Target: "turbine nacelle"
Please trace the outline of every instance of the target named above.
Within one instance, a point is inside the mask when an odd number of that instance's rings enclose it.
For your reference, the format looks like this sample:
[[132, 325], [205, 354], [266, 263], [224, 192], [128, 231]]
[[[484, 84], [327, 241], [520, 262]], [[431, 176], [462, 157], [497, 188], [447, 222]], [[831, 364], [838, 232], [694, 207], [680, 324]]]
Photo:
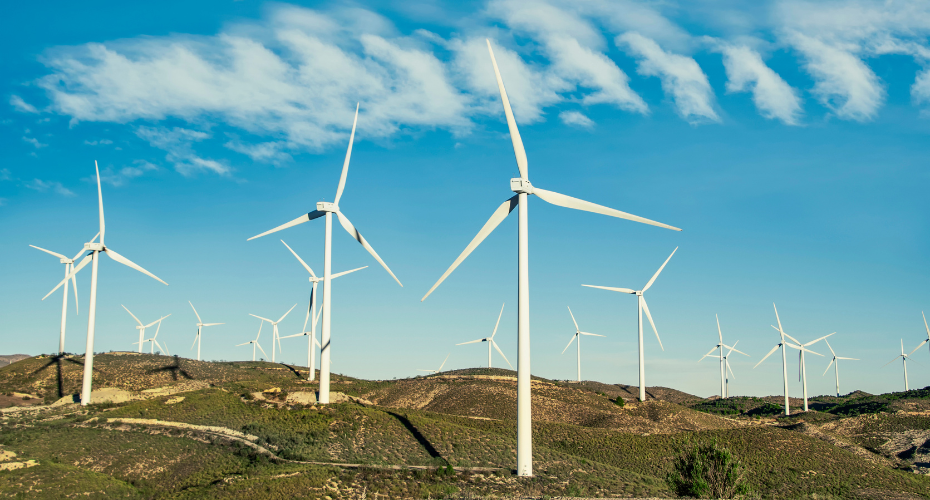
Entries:
[[337, 204], [333, 202], [328, 202], [322, 201], [316, 203], [317, 211], [324, 212], [339, 212], [339, 208]]
[[524, 193], [529, 195], [534, 194], [534, 190], [532, 185], [528, 179], [520, 178], [514, 178], [510, 180], [511, 190], [517, 194]]
[[73, 264], [74, 262], [74, 260], [73, 259], [61, 258], [60, 261], [61, 264]]
[[101, 252], [105, 250], [106, 248], [103, 243], [93, 242], [89, 243], [84, 243], [84, 251], [94, 251]]

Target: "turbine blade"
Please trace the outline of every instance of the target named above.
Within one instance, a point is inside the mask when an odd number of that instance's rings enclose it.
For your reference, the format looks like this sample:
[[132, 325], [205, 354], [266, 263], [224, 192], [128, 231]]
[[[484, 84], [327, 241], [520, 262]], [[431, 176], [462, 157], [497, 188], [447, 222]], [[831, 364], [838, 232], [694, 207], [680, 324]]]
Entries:
[[735, 375], [732, 370], [728, 361], [729, 360], [725, 360], [726, 369], [728, 370], [731, 376], [731, 377], [735, 379]]
[[674, 230], [681, 231], [679, 228], [655, 221], [617, 210], [583, 200], [558, 193], [534, 187], [533, 193], [548, 203], [568, 208], [591, 212], [614, 217], [656, 226]]
[[47, 294], [43, 297], [42, 301], [43, 300], [53, 293], [81, 270], [85, 266], [92, 260], [93, 251], [83, 258], [81, 262], [74, 266], [70, 274], [67, 276], [55, 287]]
[[442, 364], [437, 372], [441, 372], [444, 366], [445, 365], [448, 358], [451, 354], [450, 352], [444, 360]]
[[339, 183], [334, 203], [338, 206], [340, 200], [343, 193], [346, 181], [355, 134], [358, 115], [359, 105], [358, 102], [356, 110], [349, 142]]
[[[137, 322], [140, 326], [143, 326], [142, 322], [129, 310], [125, 306], [121, 304], [121, 305]], [[145, 325], [145, 327], [150, 326], [152, 325]]]
[[146, 325], [143, 325], [144, 328], [147, 328], [154, 325], [163, 319], [165, 318], [161, 318], [159, 319], [154, 321]]
[[577, 333], [572, 335], [570, 341], [563, 350], [560, 354], [564, 354], [564, 353], [570, 346], [575, 340], [578, 335]]
[[297, 334], [286, 336], [284, 336], [278, 337], [282, 339], [297, 337], [300, 336], [307, 336], [311, 333], [309, 332], [302, 332]]
[[[76, 314], [80, 315], [79, 314], [78, 294], [76, 280], [76, 274], [71, 274], [71, 279], [73, 287], [75, 302], [75, 308]], [[72, 263], [71, 267], [73, 270], [73, 265]]]
[[609, 287], [603, 286], [599, 286], [582, 284], [583, 287], [586, 287], [602, 289], [613, 291], [630, 294], [635, 294], [636, 291], [626, 288]]
[[514, 369], [512, 365], [509, 361], [496, 343], [495, 341], [491, 340], [490, 341], [495, 349], [502, 357], [512, 369]]
[[117, 262], [127, 266], [151, 277], [167, 286], [168, 284], [153, 274], [144, 269], [123, 256], [119, 254], [110, 248], [105, 248], [103, 252], [107, 254], [109, 257]]
[[313, 341], [315, 345], [321, 349], [322, 349], [322, 346], [319, 340], [315, 337], [313, 337]]
[[580, 333], [582, 335], [595, 336], [602, 337], [606, 337], [605, 335], [595, 334], [587, 332], [577, 332]]
[[317, 277], [312, 270], [309, 265], [305, 263], [301, 257], [288, 245], [283, 240], [280, 240], [297, 259], [302, 265], [310, 274], [313, 278]]
[[264, 321], [268, 321], [268, 322], [273, 324], [274, 322], [271, 320], [267, 318], [261, 317], [250, 313], [249, 315], [260, 319]]
[[502, 315], [502, 311], [503, 313], [505, 303], [502, 303], [502, 308], [499, 314], [499, 316], [494, 329], [490, 338], [493, 339], [496, 334]]
[[99, 167], [95, 159], [95, 166], [97, 177], [98, 196], [99, 210], [99, 228], [100, 244], [104, 243], [105, 227], [104, 208], [103, 210], [102, 191], [100, 179]]
[[570, 308], [569, 306], [568, 308], [570, 314], [576, 329], [576, 332], [580, 331], [580, 329], [578, 325], [577, 326], [577, 321], [576, 321]]
[[736, 349], [734, 348], [736, 347], [731, 347], [730, 349], [730, 353], [735, 352], [742, 354], [748, 357], [752, 357], [751, 356], [743, 352]]
[[255, 344], [262, 353], [264, 355], [265, 359], [268, 359], [269, 357], [257, 341], [255, 341]]
[[254, 341], [248, 341], [248, 342], [240, 344], [234, 345], [237, 346], [241, 346], [249, 344], [253, 342]]
[[835, 359], [831, 359], [831, 360], [827, 367], [822, 375], [823, 376], [827, 373], [830, 367], [832, 367], [833, 363], [834, 363]]
[[226, 323], [207, 323], [201, 325], [205, 327], [207, 326], [211, 326], [222, 325]]
[[836, 357], [836, 359], [851, 360], [861, 360], [857, 358], [842, 357]]
[[928, 340], [924, 340], [907, 355], [909, 356], [911, 355], [919, 349], [925, 344], [928, 343]]
[[706, 354], [700, 358], [699, 362], [705, 358], [711, 355], [715, 350], [719, 349], [719, 346], [715, 346], [710, 350], [709, 350], [707, 354]]
[[833, 333], [827, 335], [819, 338], [817, 339], [804, 344], [802, 345], [807, 346], [812, 345], [820, 341], [820, 340], [824, 340], [828, 337], [833, 335], [837, 332], [833, 332]]
[[198, 339], [199, 335], [198, 333], [195, 337], [190, 349], [191, 350], [192, 350], [194, 346], [195, 346], [197, 342], [197, 337]]
[[479, 340], [475, 340], [461, 343], [454, 345], [463, 345], [481, 342], [485, 341], [485, 339], [477, 339]]
[[346, 216], [340, 212], [336, 212], [340, 222], [344, 229], [366, 249], [398, 283], [399, 285], [403, 287], [402, 283], [398, 279], [369, 243], [365, 239], [352, 224]]
[[364, 267], [357, 268], [350, 270], [330, 275], [331, 279], [334, 279], [339, 277], [345, 275], [367, 268], [369, 266], [362, 266]]
[[521, 178], [528, 179], [528, 169], [526, 153], [513, 114], [494, 54], [489, 41], [486, 39], [500, 94], [513, 146], [517, 164]]
[[282, 230], [323, 216], [327, 212], [323, 212], [315, 210], [315, 211], [306, 214], [299, 217], [298, 218], [260, 234], [247, 239], [248, 241]]
[[518, 204], [518, 195], [514, 195], [498, 207], [489, 219], [463, 251], [421, 300], [421, 302], [431, 294], [470, 254], [507, 216]]
[[64, 255], [33, 245], [30, 244], [29, 246], [59, 258], [62, 259], [68, 259]]
[[922, 316], [924, 321], [928, 336], [928, 339], [930, 339], [930, 325], [929, 327], [925, 316], [925, 315], [922, 310]]
[[670, 255], [645, 286], [642, 291], [644, 292], [649, 289], [667, 264], [670, 259], [671, 259], [675, 252], [677, 252], [678, 247], [676, 247]]
[[297, 304], [295, 302], [294, 306], [293, 306], [276, 322], [274, 323], [279, 323], [295, 308]]
[[822, 357], [823, 355], [820, 354], [810, 350], [800, 345], [793, 344], [786, 342], [785, 345], [792, 348], [802, 351], [808, 352]]
[[191, 301], [189, 301], [189, 303], [191, 306], [198, 320], [198, 323], [202, 323], [202, 319], [201, 318], [196, 310], [197, 309], [193, 306]]
[[903, 357], [903, 355], [899, 355], [881, 367], [883, 367], [887, 366], [898, 359]]
[[645, 299], [646, 298], [642, 297], [643, 311], [645, 312], [648, 319], [656, 335], [662, 349], [664, 352], [664, 346], [663, 346], [657, 330]]
[[828, 340], [824, 339], [830, 350], [832, 355], [835, 357], [836, 357], [836, 355], [831, 345], [830, 345]]
[[[83, 247], [82, 247], [72, 259], [73, 260], [77, 260], [77, 258], [81, 256], [81, 254], [85, 251]], [[99, 231], [92, 239], [90, 242], [93, 243], [99, 236]]]
[[723, 342], [722, 337], [722, 332], [719, 321], [719, 317], [716, 313], [715, 315], [716, 321], [717, 321], [718, 331], [719, 341], [722, 345]]
[[778, 331], [782, 334], [784, 334], [783, 330], [777, 310], [777, 308], [773, 302], [773, 307], [775, 311], [776, 317], [778, 324]]
[[753, 369], [758, 366], [766, 359], [777, 350], [780, 346], [781, 345], [776, 345], [773, 349], [760, 360], [753, 368]]

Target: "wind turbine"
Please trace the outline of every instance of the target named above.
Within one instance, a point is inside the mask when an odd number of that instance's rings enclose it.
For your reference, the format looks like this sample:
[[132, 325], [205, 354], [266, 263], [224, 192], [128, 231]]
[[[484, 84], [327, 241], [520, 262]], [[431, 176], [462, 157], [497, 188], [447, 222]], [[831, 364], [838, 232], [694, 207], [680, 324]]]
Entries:
[[[732, 347], [729, 347], [730, 350], [723, 356], [723, 360], [726, 368], [729, 372], [732, 377], [736, 378], [728, 361], [729, 356], [735, 351], [738, 352], [735, 348], [739, 341], [736, 341]], [[724, 397], [727, 398], [729, 397], [728, 386], [729, 381], [729, 377], [726, 378]]]
[[451, 353], [446, 355], [447, 356], [438, 370], [430, 370], [418, 369], [418, 371], [431, 372], [429, 373], [437, 374], [441, 372], [447, 360]]
[[104, 245], [105, 228], [104, 213], [102, 199], [102, 192], [99, 173], [99, 167], [95, 161], [97, 177], [99, 216], [99, 244], [92, 241], [84, 245], [84, 250], [90, 252], [74, 267], [69, 275], [45, 296], [43, 300], [65, 283], [90, 262], [92, 262], [91, 291], [89, 301], [88, 328], [84, 365], [81, 399], [81, 405], [88, 405], [91, 401], [95, 322], [97, 281], [97, 275], [99, 256], [101, 252], [107, 255], [115, 261], [145, 274], [168, 286], [168, 284], [159, 278], [108, 247]]
[[903, 338], [901, 341], [901, 354], [890, 361], [883, 366], [887, 366], [899, 358], [902, 359], [904, 371], [905, 391], [909, 391], [909, 387], [907, 371], [907, 361], [913, 353], [917, 351], [923, 344], [923, 342], [917, 346], [914, 350], [907, 354], [904, 353], [903, 344]]
[[145, 329], [159, 323], [170, 315], [161, 317], [161, 318], [152, 322], [148, 324], [144, 325], [142, 323], [126, 306], [121, 304], [122, 307], [136, 320], [138, 324], [135, 328], [139, 331], [139, 348], [138, 352], [142, 354], [142, 345], [144, 337], [144, 333]]
[[790, 415], [787, 369], [786, 354], [785, 347], [790, 347], [812, 353], [817, 354], [799, 345], [792, 344], [785, 339], [785, 337], [790, 338], [799, 344], [799, 342], [789, 336], [783, 331], [777, 311], [777, 307], [773, 304], [778, 324], [778, 330], [780, 334], [780, 342], [753, 367], [754, 370], [757, 367], [766, 359], [777, 350], [781, 347], [783, 362], [783, 372], [785, 411], [785, 415]]
[[677, 246], [658, 270], [648, 282], [642, 290], [634, 290], [626, 288], [619, 288], [602, 286], [586, 285], [581, 286], [607, 290], [636, 295], [638, 300], [637, 304], [638, 310], [639, 366], [639, 397], [640, 401], [645, 401], [646, 395], [645, 390], [646, 388], [645, 377], [644, 351], [642, 314], [644, 311], [659, 341], [660, 347], [664, 351], [660, 338], [644, 297], [644, 292], [650, 288], [678, 248]]
[[267, 360], [267, 355], [258, 342], [263, 324], [264, 324], [264, 319], [260, 323], [260, 327], [257, 335], [255, 339], [235, 346], [241, 346], [249, 344], [253, 344], [253, 356], [252, 360], [254, 363], [256, 354], [255, 348], [257, 347], [264, 355]]
[[171, 315], [164, 316], [155, 322], [153, 322], [158, 324], [155, 335], [152, 338], [143, 340], [140, 337], [140, 341], [138, 343], [140, 346], [140, 353], [141, 351], [141, 347], [144, 342], [150, 342], [150, 354], [154, 354], [154, 347], [158, 346], [160, 351], [163, 355], [167, 355], [168, 353], [166, 346], [167, 345], [163, 346], [163, 344], [159, 344], [157, 340], [157, 336], [160, 330], [160, 327], [163, 319], [164, 319]]
[[[28, 245], [31, 247], [59, 258], [61, 263], [65, 265], [65, 277], [71, 276], [71, 281], [73, 285], [75, 300], [75, 306], [76, 314], [79, 314], [77, 289], [76, 280], [76, 276], [71, 275], [74, 262], [83, 252], [83, 248], [72, 258], [70, 259], [61, 254], [33, 245]], [[65, 286], [63, 296], [59, 346], [59, 355], [64, 352], [67, 313], [68, 293], [68, 286], [66, 282]], [[91, 241], [95, 241], [99, 233]]]
[[[747, 354], [735, 349], [736, 342], [732, 347], [723, 344], [722, 333], [719, 321], [719, 316], [715, 315], [717, 322], [719, 343], [713, 347], [710, 351], [701, 358], [699, 362], [712, 354], [714, 350], [719, 350], [719, 354], [721, 378], [721, 398], [725, 398], [728, 397], [726, 370], [729, 369], [727, 358], [733, 351], [748, 356]], [[730, 349], [726, 356], [723, 353], [723, 349]], [[730, 372], [732, 375], [732, 371], [730, 368]]]
[[836, 385], [836, 389], [837, 397], [840, 397], [839, 385], [838, 374], [838, 360], [842, 359], [845, 360], [860, 360], [856, 358], [840, 357], [836, 355], [828, 341], [829, 340], [824, 339], [830, 350], [833, 357], [830, 363], [826, 369], [822, 376], [826, 374], [830, 367], [835, 364]]
[[425, 300], [454, 270], [515, 208], [519, 205], [518, 228], [518, 370], [517, 379], [518, 405], [517, 470], [519, 476], [532, 476], [532, 438], [529, 303], [528, 238], [528, 196], [534, 194], [550, 204], [597, 213], [676, 230], [680, 229], [623, 212], [554, 192], [534, 187], [529, 181], [527, 157], [490, 43], [486, 41], [500, 93], [520, 175], [510, 181], [510, 188], [516, 194], [499, 206], [471, 242], [421, 300]]
[[499, 317], [492, 333], [490, 337], [475, 340], [457, 344], [455, 345], [463, 345], [481, 342], [488, 342], [488, 368], [492, 368], [492, 355], [491, 351], [492, 345], [497, 350], [511, 368], [512, 369], [514, 368], [494, 340], [500, 321], [504, 307], [502, 303], [502, 308], [499, 314]]
[[[194, 311], [198, 321], [197, 326], [197, 331], [194, 342], [197, 346], [197, 360], [200, 361], [201, 359], [201, 332], [203, 327], [221, 325], [225, 323], [203, 323], [202, 320], [194, 307], [189, 300], [189, 303]], [[191, 349], [193, 349], [193, 343]]]
[[927, 332], [927, 339], [921, 342], [918, 346], [918, 348], [925, 344], [930, 343], [930, 327], [927, 322], [926, 318], [923, 312], [922, 313], [922, 314]]
[[[295, 335], [287, 336], [281, 338], [289, 338], [299, 336], [308, 336], [308, 381], [313, 381], [315, 377], [315, 354], [313, 349], [314, 345], [321, 346], [315, 335], [316, 325], [320, 315], [316, 311], [316, 292], [318, 283], [324, 279], [318, 278], [313, 271], [293, 249], [282, 240], [280, 241], [286, 246], [302, 265], [310, 274], [309, 280], [312, 285], [311, 294], [306, 317], [302, 332]], [[339, 277], [369, 267], [364, 266], [332, 275], [331, 280]], [[310, 332], [306, 330], [307, 323], [312, 315], [313, 319]]]
[[252, 314], [249, 314], [252, 316], [268, 322], [273, 326], [272, 353], [272, 357], [271, 362], [275, 364], [275, 354], [274, 347], [276, 340], [278, 345], [280, 351], [281, 351], [278, 324], [295, 308], [297, 304], [293, 305], [279, 320], [275, 321]]
[[316, 204], [316, 210], [301, 216], [291, 221], [248, 239], [250, 240], [306, 222], [321, 217], [325, 217], [324, 264], [322, 317], [322, 336], [319, 400], [320, 404], [328, 404], [330, 400], [330, 347], [331, 325], [331, 300], [332, 296], [331, 283], [331, 250], [332, 214], [336, 215], [344, 229], [366, 249], [399, 284], [403, 286], [393, 273], [367, 241], [340, 210], [339, 203], [345, 186], [358, 116], [358, 104], [342, 172], [334, 201], [330, 202], [321, 201]]
[[604, 335], [595, 334], [581, 331], [580, 330], [569, 306], [568, 309], [575, 325], [576, 333], [571, 337], [570, 341], [563, 350], [562, 355], [577, 338], [577, 381], [581, 382], [580, 340], [580, 336], [583, 335], [605, 337]]
[[[806, 366], [804, 356], [804, 350], [799, 350], [799, 381], [803, 381], [803, 389], [804, 411], [808, 411], [808, 395], [806, 379]], [[786, 333], [785, 336], [797, 343], [802, 347], [806, 347], [814, 344], [836, 333], [834, 332], [810, 342], [802, 344], [796, 339]], [[811, 351], [806, 351], [821, 356], [823, 356], [818, 353]], [[779, 330], [774, 325], [770, 325], [777, 330]]]

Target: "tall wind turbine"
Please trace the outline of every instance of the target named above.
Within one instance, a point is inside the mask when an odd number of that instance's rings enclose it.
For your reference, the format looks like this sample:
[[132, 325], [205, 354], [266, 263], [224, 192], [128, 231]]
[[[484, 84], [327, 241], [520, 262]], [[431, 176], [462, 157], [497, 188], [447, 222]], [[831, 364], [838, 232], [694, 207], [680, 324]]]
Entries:
[[[316, 311], [317, 284], [324, 279], [317, 277], [313, 271], [295, 251], [282, 240], [281, 241], [290, 251], [310, 274], [309, 280], [312, 286], [310, 299], [303, 329], [301, 333], [281, 338], [289, 338], [299, 336], [308, 336], [308, 381], [313, 381], [315, 377], [315, 360], [314, 345], [321, 346], [320, 342], [315, 338], [316, 325], [320, 316]], [[365, 266], [332, 275], [330, 278], [333, 279], [369, 267]], [[312, 316], [313, 320], [310, 331], [306, 330], [307, 322]]]
[[[729, 368], [727, 358], [733, 351], [748, 356], [747, 354], [735, 349], [736, 342], [733, 347], [731, 347], [724, 344], [722, 337], [722, 331], [720, 326], [719, 317], [715, 313], [718, 329], [718, 333], [719, 343], [713, 347], [710, 351], [701, 358], [699, 362], [712, 354], [714, 350], [719, 350], [719, 354], [721, 381], [721, 398], [728, 398], [726, 370]], [[726, 356], [723, 353], [723, 349], [730, 349]], [[733, 371], [730, 369], [731, 375]]]
[[99, 172], [99, 167], [95, 161], [97, 177], [99, 216], [99, 243], [89, 242], [84, 245], [84, 250], [90, 252], [72, 270], [70, 274], [42, 299], [43, 300], [65, 283], [85, 266], [92, 261], [91, 291], [89, 301], [88, 328], [84, 365], [81, 399], [81, 405], [88, 405], [91, 401], [95, 322], [97, 281], [99, 255], [101, 251], [115, 261], [145, 274], [166, 285], [167, 283], [113, 250], [104, 244], [105, 226], [101, 186]]
[[914, 350], [907, 354], [904, 353], [903, 342], [903, 338], [901, 341], [901, 354], [890, 361], [883, 366], [887, 366], [899, 358], [903, 359], [902, 360], [904, 372], [905, 391], [909, 391], [909, 385], [907, 371], [907, 361], [911, 355], [919, 349], [923, 344], [923, 342], [917, 346]]
[[840, 397], [839, 383], [838, 374], [838, 360], [860, 360], [856, 358], [840, 357], [837, 356], [829, 343], [829, 341], [825, 339], [825, 341], [829, 348], [833, 357], [830, 363], [826, 369], [822, 376], [826, 374], [830, 367], [835, 363], [836, 391], [837, 397]]
[[664, 351], [658, 332], [644, 297], [644, 292], [650, 288], [678, 248], [677, 246], [670, 255], [644, 287], [642, 290], [634, 290], [626, 288], [619, 288], [602, 286], [586, 285], [581, 286], [602, 289], [624, 293], [637, 295], [639, 354], [639, 397], [640, 401], [645, 401], [646, 396], [645, 391], [646, 388], [645, 377], [644, 351], [642, 314], [644, 311], [657, 337], [660, 347]]
[[492, 368], [492, 354], [491, 349], [492, 347], [497, 350], [511, 368], [512, 369], [514, 368], [494, 340], [500, 321], [504, 307], [502, 303], [502, 308], [499, 314], [499, 317], [492, 333], [490, 337], [475, 340], [456, 344], [457, 345], [463, 345], [481, 342], [488, 342], [488, 368]]
[[150, 342], [150, 354], [154, 354], [154, 348], [156, 345], [159, 349], [162, 355], [169, 355], [166, 346], [167, 345], [159, 344], [157, 340], [157, 336], [160, 330], [160, 327], [163, 319], [167, 318], [167, 317], [171, 315], [165, 316], [147, 326], [157, 323], [156, 333], [152, 338], [148, 339], [140, 339], [138, 343], [140, 346], [140, 353], [141, 351], [141, 347], [144, 342]]
[[517, 470], [519, 476], [532, 476], [532, 437], [529, 306], [528, 235], [528, 196], [534, 194], [550, 204], [626, 219], [676, 230], [680, 229], [623, 212], [554, 192], [534, 187], [528, 179], [528, 164], [526, 154], [490, 43], [487, 41], [490, 56], [500, 93], [520, 175], [510, 181], [510, 188], [516, 194], [499, 206], [471, 242], [421, 300], [425, 300], [454, 270], [515, 208], [519, 205], [518, 226], [518, 373], [517, 377], [518, 407]]
[[[799, 350], [799, 381], [803, 381], [803, 389], [804, 411], [808, 412], [808, 395], [806, 379], [806, 367], [804, 355], [805, 350]], [[836, 333], [837, 332], [832, 333], [807, 343], [802, 344], [796, 339], [785, 333], [785, 336], [799, 345], [805, 347], [812, 345]], [[806, 351], [821, 356], [821, 354], [810, 351]], [[777, 330], [779, 330], [774, 325], [770, 325]]]
[[267, 355], [258, 342], [263, 324], [264, 324], [264, 319], [260, 323], [260, 327], [257, 335], [255, 339], [235, 346], [241, 346], [249, 344], [252, 344], [253, 348], [253, 356], [252, 361], [255, 362], [256, 353], [255, 348], [257, 347], [264, 355], [267, 360]]
[[[202, 320], [190, 300], [189, 303], [194, 311], [198, 321], [197, 326], [197, 331], [194, 342], [197, 346], [197, 360], [200, 361], [201, 359], [201, 336], [202, 328], [208, 326], [212, 326], [221, 325], [225, 323], [203, 323]], [[193, 349], [193, 343], [191, 349]]]
[[441, 372], [447, 360], [451, 353], [447, 355], [442, 364], [439, 368], [438, 370], [432, 370], [418, 369], [418, 371], [431, 372], [429, 373], [437, 374]]
[[[28, 245], [31, 247], [59, 258], [61, 264], [65, 264], [65, 276], [71, 276], [75, 299], [75, 306], [76, 314], [79, 314], [77, 288], [75, 275], [70, 275], [74, 265], [74, 261], [84, 252], [83, 248], [72, 258], [68, 258], [61, 254], [33, 245]], [[60, 329], [59, 354], [64, 353], [67, 314], [68, 292], [69, 285], [66, 283], [64, 288]], [[99, 234], [90, 241], [95, 241]]]
[[121, 304], [122, 307], [136, 320], [138, 324], [135, 328], [139, 331], [139, 347], [138, 352], [142, 354], [142, 346], [144, 337], [144, 333], [145, 329], [159, 323], [170, 315], [164, 316], [159, 319], [152, 322], [144, 325], [126, 306]]
[[306, 222], [321, 217], [325, 217], [324, 264], [322, 317], [322, 338], [319, 400], [320, 404], [328, 404], [330, 400], [330, 347], [331, 325], [331, 300], [332, 296], [331, 283], [331, 249], [332, 215], [336, 214], [342, 227], [366, 249], [399, 284], [403, 286], [373, 248], [340, 210], [339, 203], [345, 186], [357, 121], [358, 109], [358, 104], [342, 172], [334, 201], [330, 202], [321, 201], [316, 204], [316, 210], [275, 228], [248, 239], [250, 240]]
[[[790, 415], [787, 368], [786, 355], [786, 347], [790, 347], [812, 353], [817, 354], [800, 345], [792, 344], [786, 340], [786, 337], [792, 338], [784, 333], [777, 311], [777, 307], [773, 304], [778, 324], [778, 330], [780, 334], [780, 342], [752, 368], [758, 367], [761, 363], [777, 350], [781, 347], [783, 362], [783, 372], [785, 411], [785, 415]], [[799, 343], [797, 340], [794, 341]]]
[[[738, 352], [735, 348], [739, 341], [736, 341], [732, 347], [729, 347], [729, 350], [726, 355], [723, 356], [723, 359], [726, 369], [734, 379], [735, 376], [729, 363], [728, 359], [734, 351]], [[727, 377], [725, 382], [724, 393], [724, 397], [727, 398], [729, 397], [728, 385], [729, 381], [729, 377]]]
[[563, 350], [562, 355], [566, 351], [571, 344], [577, 340], [576, 346], [577, 348], [577, 381], [581, 383], [581, 372], [580, 339], [581, 335], [605, 337], [604, 335], [595, 334], [581, 331], [571, 311], [570, 307], [568, 307], [571, 316], [576, 329], [575, 334], [571, 337], [570, 341]]
[[272, 325], [273, 329], [272, 348], [272, 357], [271, 362], [275, 364], [275, 354], [274, 347], [276, 341], [280, 352], [281, 351], [278, 324], [295, 308], [297, 304], [293, 305], [279, 320], [275, 321], [252, 314], [249, 314], [252, 316], [268, 322]]

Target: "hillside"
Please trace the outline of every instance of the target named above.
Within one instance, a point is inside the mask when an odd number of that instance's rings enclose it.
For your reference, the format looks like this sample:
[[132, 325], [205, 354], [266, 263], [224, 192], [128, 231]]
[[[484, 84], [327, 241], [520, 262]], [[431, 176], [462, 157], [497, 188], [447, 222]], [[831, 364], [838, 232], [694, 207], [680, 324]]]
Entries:
[[29, 358], [31, 356], [24, 354], [14, 354], [10, 355], [0, 355], [0, 367], [6, 366], [10, 364], [14, 363], [23, 359]]

